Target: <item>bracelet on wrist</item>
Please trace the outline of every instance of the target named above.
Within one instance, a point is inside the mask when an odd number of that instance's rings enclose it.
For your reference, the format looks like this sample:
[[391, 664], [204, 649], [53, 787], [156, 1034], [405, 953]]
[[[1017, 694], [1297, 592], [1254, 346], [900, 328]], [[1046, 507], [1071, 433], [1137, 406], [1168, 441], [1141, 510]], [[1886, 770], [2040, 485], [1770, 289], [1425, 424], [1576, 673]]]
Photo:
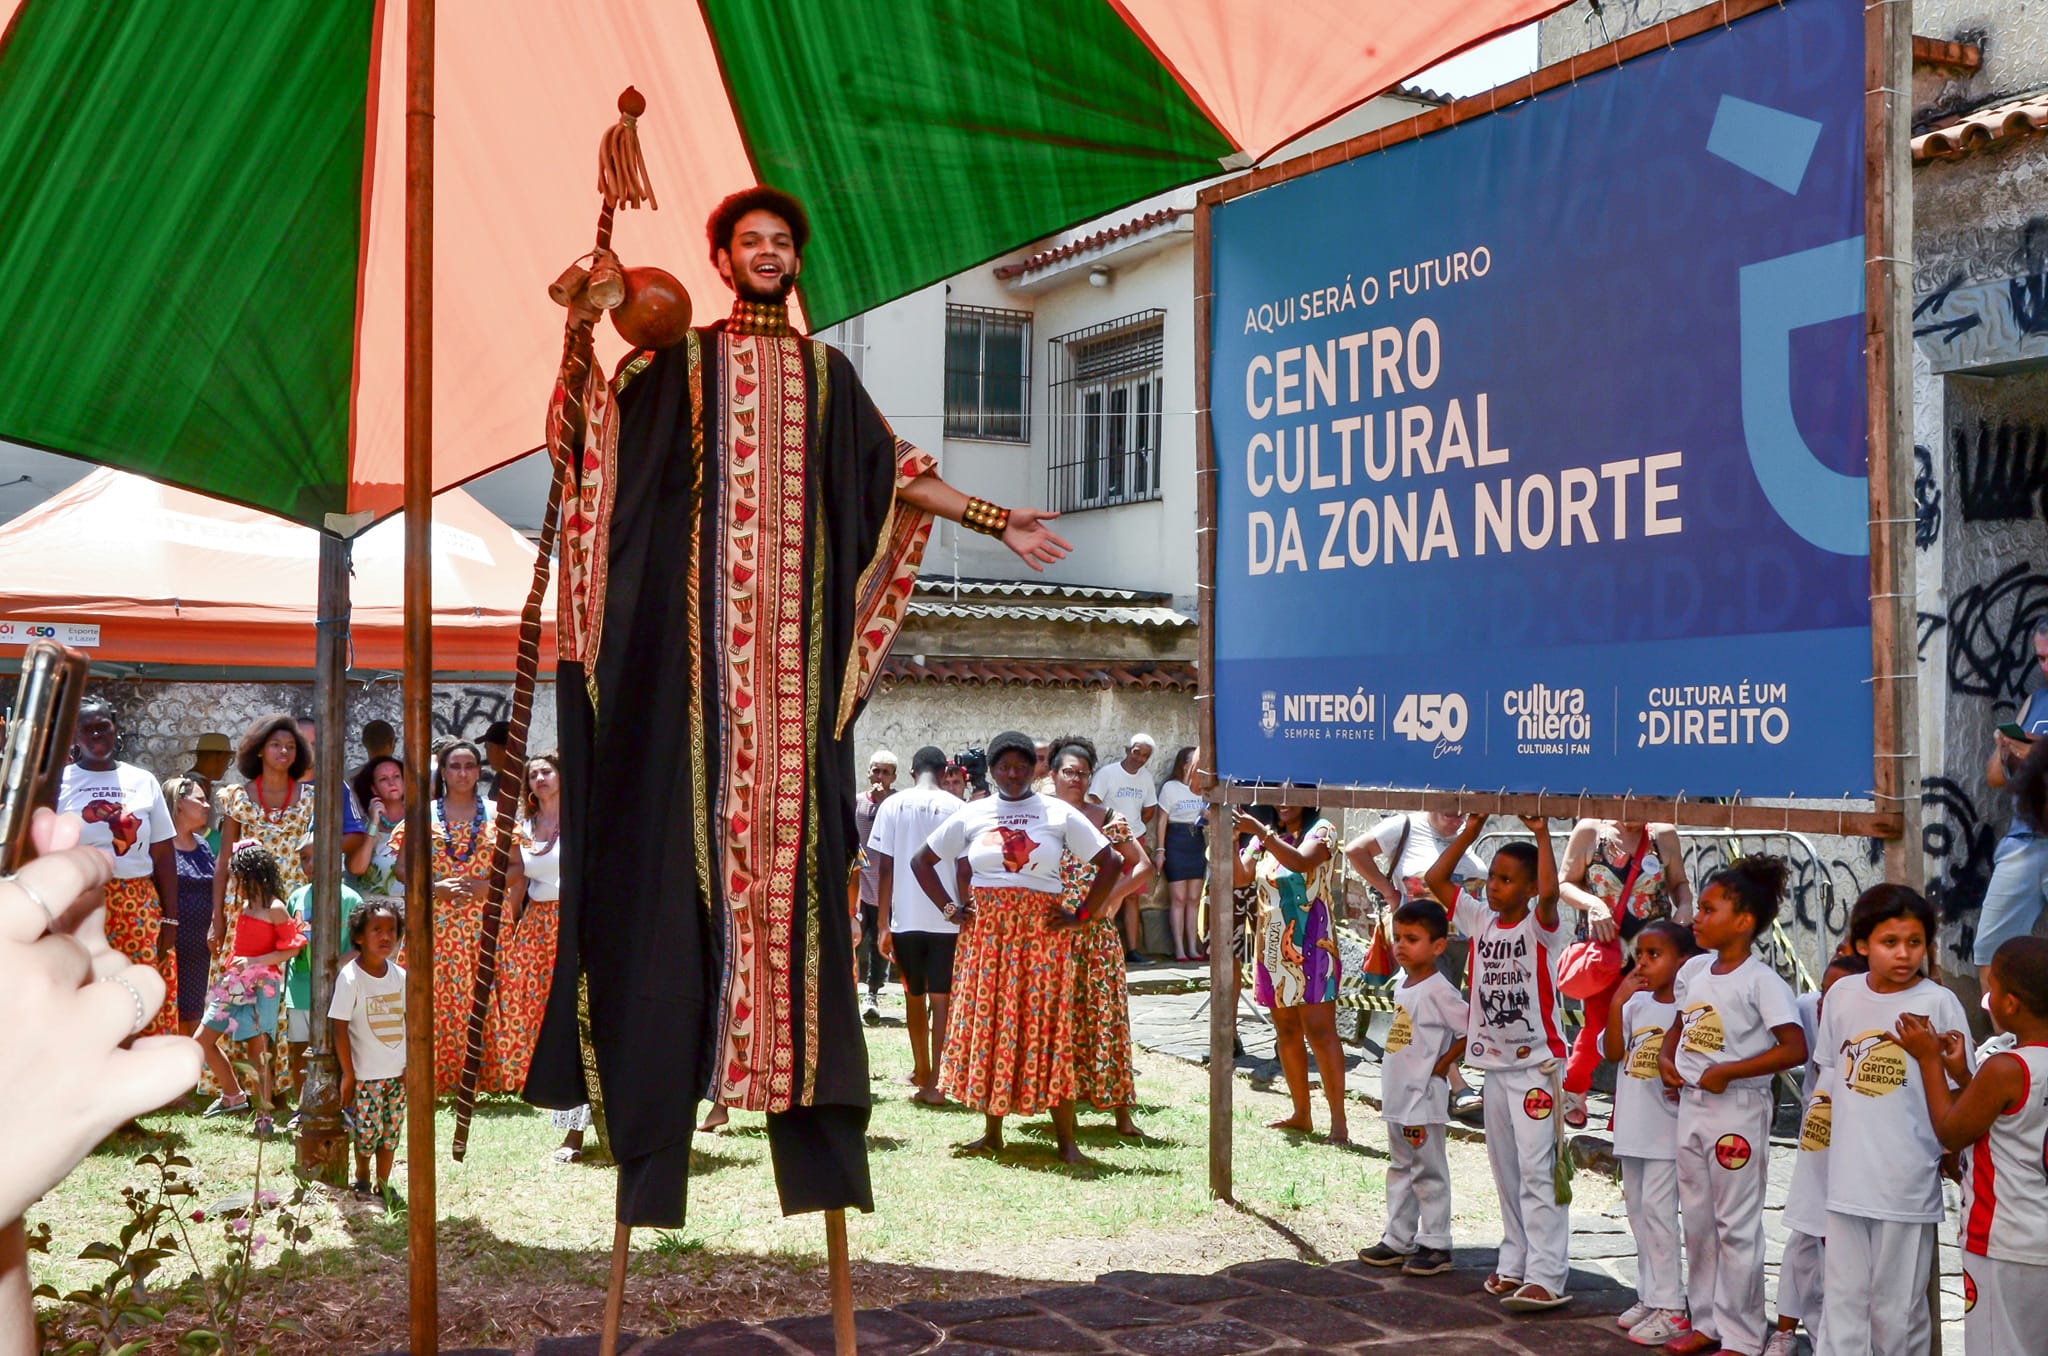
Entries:
[[979, 498], [970, 498], [961, 518], [962, 526], [991, 537], [1001, 537], [1009, 524], [1010, 510]]

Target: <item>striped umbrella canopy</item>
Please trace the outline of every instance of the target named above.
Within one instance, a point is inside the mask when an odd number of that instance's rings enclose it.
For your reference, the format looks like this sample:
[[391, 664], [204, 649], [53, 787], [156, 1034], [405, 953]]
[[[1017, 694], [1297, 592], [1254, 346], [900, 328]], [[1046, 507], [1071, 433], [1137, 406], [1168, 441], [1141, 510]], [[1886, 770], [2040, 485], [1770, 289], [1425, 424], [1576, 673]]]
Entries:
[[[629, 82], [650, 100], [640, 131], [660, 210], [621, 215], [615, 244], [628, 263], [656, 263], [683, 278], [706, 316], [725, 306], [702, 229], [718, 198], [759, 180], [796, 194], [814, 219], [800, 299], [810, 323], [823, 326], [1142, 197], [1248, 163], [1437, 60], [1556, 7], [1556, 0], [1290, 0], [440, 0], [435, 49], [434, 489], [454, 485], [535, 449], [560, 356], [562, 316], [544, 286], [591, 242], [594, 146]], [[0, 437], [118, 467], [346, 533], [400, 507], [405, 25], [401, 0], [0, 0], [0, 330], [11, 337], [0, 375]]]

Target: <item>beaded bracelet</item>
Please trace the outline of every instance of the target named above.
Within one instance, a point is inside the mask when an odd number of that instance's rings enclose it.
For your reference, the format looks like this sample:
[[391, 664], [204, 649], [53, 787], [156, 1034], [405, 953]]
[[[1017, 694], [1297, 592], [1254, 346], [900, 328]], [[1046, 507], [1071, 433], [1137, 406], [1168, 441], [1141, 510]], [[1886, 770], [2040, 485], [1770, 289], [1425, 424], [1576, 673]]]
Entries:
[[993, 537], [1001, 537], [1009, 524], [1010, 510], [978, 498], [970, 498], [961, 520], [964, 527]]

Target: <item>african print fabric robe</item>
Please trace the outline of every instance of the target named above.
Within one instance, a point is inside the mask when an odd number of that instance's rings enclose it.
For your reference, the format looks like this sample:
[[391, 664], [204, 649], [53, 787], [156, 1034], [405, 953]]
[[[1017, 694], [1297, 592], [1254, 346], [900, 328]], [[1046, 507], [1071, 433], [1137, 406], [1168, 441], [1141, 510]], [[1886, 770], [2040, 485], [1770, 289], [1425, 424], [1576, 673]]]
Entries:
[[542, 1107], [569, 1108], [588, 1101], [577, 1037], [578, 974], [587, 978], [589, 1029], [620, 1178], [619, 1220], [672, 1227], [683, 1221], [689, 1142], [701, 1098], [764, 1113], [784, 1212], [871, 1206], [864, 1135], [870, 1101], [864, 1040], [855, 1002], [846, 886], [854, 840], [852, 722], [902, 620], [931, 524], [896, 494], [935, 463], [894, 435], [839, 352], [790, 333], [781, 308], [745, 306], [669, 350], [631, 354], [610, 386], [592, 383], [590, 436], [574, 494], [565, 494], [557, 695], [563, 759], [563, 893], [554, 982], [525, 1094]]

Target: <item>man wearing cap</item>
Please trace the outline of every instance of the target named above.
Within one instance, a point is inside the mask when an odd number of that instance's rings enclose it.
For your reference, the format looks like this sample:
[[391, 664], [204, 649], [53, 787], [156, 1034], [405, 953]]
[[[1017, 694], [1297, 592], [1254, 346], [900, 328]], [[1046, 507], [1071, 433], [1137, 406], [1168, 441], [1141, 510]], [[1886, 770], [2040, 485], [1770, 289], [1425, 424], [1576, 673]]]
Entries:
[[[1122, 814], [1132, 827], [1136, 837], [1151, 850], [1154, 823], [1158, 816], [1156, 784], [1146, 767], [1157, 746], [1151, 735], [1141, 732], [1130, 735], [1122, 761], [1106, 764], [1096, 773], [1090, 788], [1090, 798]], [[1142, 928], [1139, 898], [1134, 895], [1126, 899], [1122, 918], [1127, 962], [1141, 959]]]

